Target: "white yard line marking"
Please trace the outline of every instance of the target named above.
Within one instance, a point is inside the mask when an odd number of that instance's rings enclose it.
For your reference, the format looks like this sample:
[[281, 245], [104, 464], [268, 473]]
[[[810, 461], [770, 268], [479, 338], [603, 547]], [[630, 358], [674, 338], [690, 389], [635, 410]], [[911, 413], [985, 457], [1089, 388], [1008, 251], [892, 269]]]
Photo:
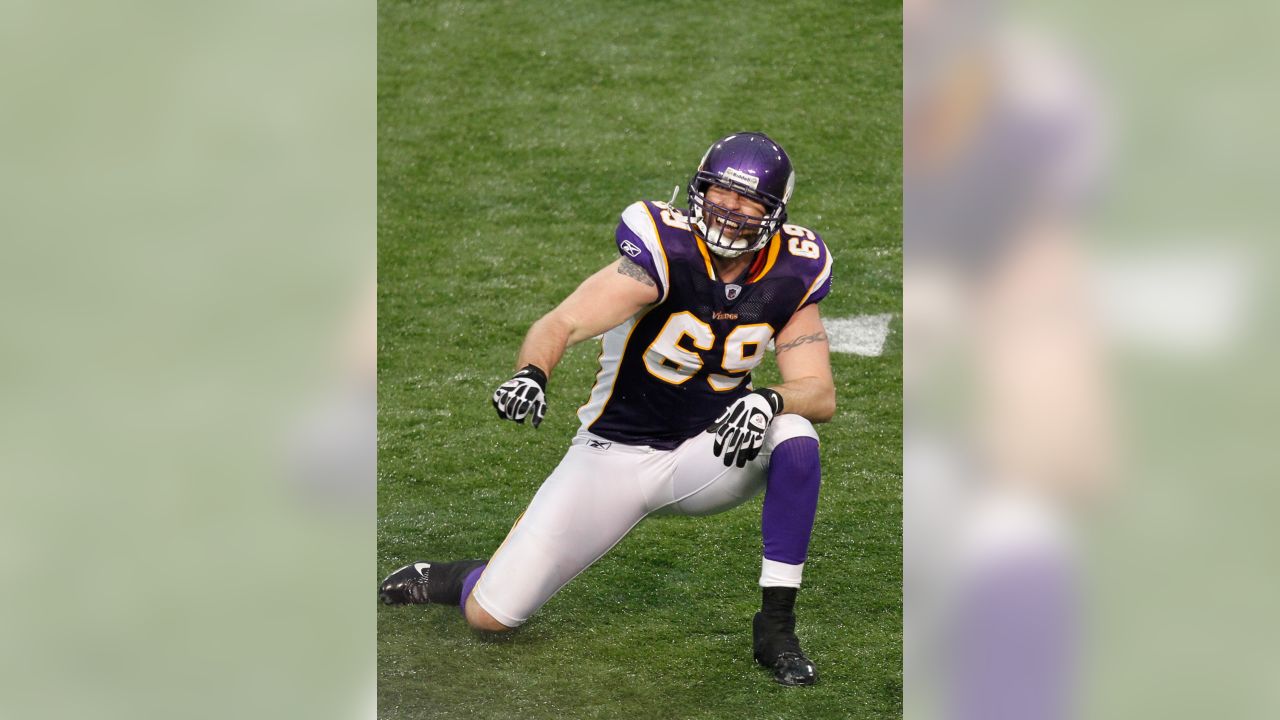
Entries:
[[878, 315], [863, 315], [841, 318], [824, 318], [823, 320], [829, 339], [831, 352], [848, 353], [870, 357], [881, 356], [889, 331], [893, 314], [880, 314]]

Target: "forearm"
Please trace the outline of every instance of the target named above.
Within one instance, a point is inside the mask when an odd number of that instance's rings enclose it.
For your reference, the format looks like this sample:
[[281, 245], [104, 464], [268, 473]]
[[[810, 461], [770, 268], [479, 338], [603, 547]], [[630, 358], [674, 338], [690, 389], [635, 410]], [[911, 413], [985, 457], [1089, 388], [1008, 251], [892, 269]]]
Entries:
[[572, 344], [572, 325], [554, 312], [542, 317], [532, 325], [527, 333], [520, 349], [516, 365], [517, 370], [531, 364], [544, 371], [549, 377], [562, 358], [567, 347]]
[[809, 305], [799, 311], [777, 337], [775, 356], [783, 382], [773, 387], [783, 398], [783, 412], [797, 414], [815, 423], [829, 422], [834, 415], [836, 405], [834, 383], [830, 367], [828, 341], [816, 305]]
[[769, 387], [781, 395], [783, 400], [783, 412], [799, 415], [814, 423], [821, 423], [830, 421], [834, 415], [836, 405], [834, 388], [831, 383], [817, 377], [802, 377]]

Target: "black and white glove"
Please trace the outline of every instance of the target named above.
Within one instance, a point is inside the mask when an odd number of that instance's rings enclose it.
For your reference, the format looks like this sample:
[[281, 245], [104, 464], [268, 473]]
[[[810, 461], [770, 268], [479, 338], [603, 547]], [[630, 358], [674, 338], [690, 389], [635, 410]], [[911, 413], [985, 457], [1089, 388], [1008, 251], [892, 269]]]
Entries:
[[492, 401], [499, 418], [523, 424], [527, 417], [531, 417], [532, 425], [537, 428], [545, 416], [547, 405], [545, 391], [548, 377], [541, 369], [533, 365], [526, 365], [509, 380], [501, 385], [493, 394]]
[[773, 390], [765, 388], [744, 396], [728, 408], [707, 431], [716, 433], [713, 449], [716, 456], [722, 457], [726, 467], [744, 467], [747, 462], [756, 458], [764, 442], [764, 436], [773, 418], [782, 412], [783, 403], [781, 395]]

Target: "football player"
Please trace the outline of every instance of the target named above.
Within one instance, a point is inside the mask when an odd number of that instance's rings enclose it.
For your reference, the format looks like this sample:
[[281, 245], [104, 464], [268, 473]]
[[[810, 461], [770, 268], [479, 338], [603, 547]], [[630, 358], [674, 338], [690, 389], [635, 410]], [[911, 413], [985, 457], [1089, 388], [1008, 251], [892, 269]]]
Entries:
[[[818, 675], [796, 638], [794, 608], [818, 502], [820, 478], [819, 446], [814, 424], [830, 420], [835, 411], [835, 392], [818, 304], [831, 289], [832, 257], [817, 233], [785, 222], [795, 176], [789, 156], [773, 140], [760, 133], [734, 133], [713, 143], [687, 187], [688, 211], [660, 202], [637, 202], [625, 209], [615, 232], [619, 258], [584, 281], [566, 300], [531, 326], [520, 350], [515, 376], [497, 389], [492, 398], [499, 418], [538, 426], [547, 411], [547, 383], [568, 346], [604, 334], [597, 378], [588, 400], [578, 411], [581, 426], [558, 468], [546, 479], [502, 545], [487, 561], [417, 562], [394, 571], [379, 587], [386, 603], [459, 604], [470, 626], [483, 631], [507, 631], [522, 624], [563, 586], [608, 551], [647, 515], [661, 513], [700, 515], [725, 511], [763, 491], [762, 607], [753, 620], [753, 656], [784, 685], [810, 685]], [[762, 361], [772, 340], [782, 383], [771, 387], [752, 387], [751, 371]]]

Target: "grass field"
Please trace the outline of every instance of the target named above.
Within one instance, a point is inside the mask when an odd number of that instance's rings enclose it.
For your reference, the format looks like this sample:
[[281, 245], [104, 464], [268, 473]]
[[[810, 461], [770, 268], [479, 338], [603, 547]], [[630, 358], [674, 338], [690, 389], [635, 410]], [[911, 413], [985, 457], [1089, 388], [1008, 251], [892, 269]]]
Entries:
[[[370, 605], [378, 577], [410, 560], [484, 556], [493, 550], [568, 445], [596, 368], [594, 342], [571, 348], [552, 381], [548, 419], [538, 431], [496, 420], [488, 396], [509, 375], [523, 332], [586, 276], [617, 256], [611, 237], [620, 211], [634, 199], [668, 199], [675, 184], [683, 186], [710, 140], [734, 130], [763, 130], [787, 147], [799, 174], [790, 216], [821, 233], [836, 256], [836, 283], [822, 310], [828, 316], [901, 312], [901, 10], [898, 2], [816, 2], [720, 4], [606, 2], [379, 2], [379, 498], [378, 559], [370, 580]], [[378, 607], [379, 716], [386, 718], [889, 718], [901, 715], [901, 338], [898, 320], [882, 357], [834, 356], [840, 407], [823, 434], [824, 486], [799, 609], [801, 639], [823, 676], [816, 688], [784, 689], [753, 664], [749, 621], [758, 604], [760, 499], [717, 517], [648, 520], [509, 639], [494, 642], [472, 634], [455, 610], [435, 607]], [[770, 360], [756, 382], [777, 380]]]

